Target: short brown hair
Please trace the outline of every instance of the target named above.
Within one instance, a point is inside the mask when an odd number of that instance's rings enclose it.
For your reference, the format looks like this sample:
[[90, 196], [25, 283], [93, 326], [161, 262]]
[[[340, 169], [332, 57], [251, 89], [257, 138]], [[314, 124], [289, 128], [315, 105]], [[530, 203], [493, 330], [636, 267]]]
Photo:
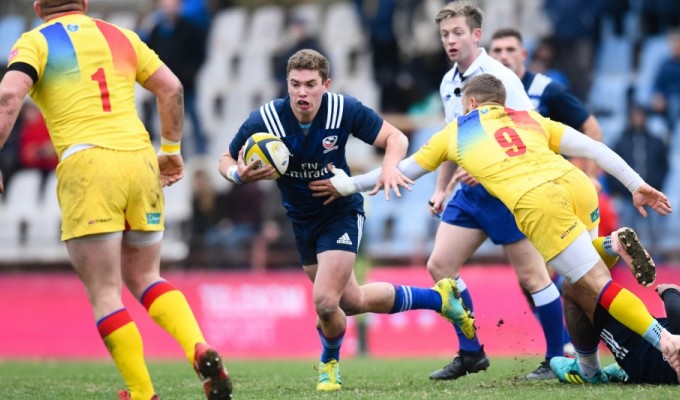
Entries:
[[493, 102], [504, 105], [506, 100], [506, 90], [501, 80], [490, 74], [485, 73], [476, 76], [467, 81], [464, 85], [462, 90], [463, 96], [469, 97], [475, 97], [478, 103]]
[[84, 12], [85, 10], [83, 0], [38, 0], [39, 7], [43, 17], [49, 16], [55, 14], [67, 12], [75, 12], [73, 11]]
[[497, 39], [509, 37], [513, 37], [517, 39], [520, 43], [521, 44], [523, 43], [523, 39], [521, 34], [517, 29], [511, 28], [504, 28], [497, 30], [493, 35], [491, 39], [492, 41]]
[[288, 59], [287, 68], [287, 76], [289, 75], [291, 70], [307, 70], [318, 71], [323, 83], [328, 79], [330, 67], [329, 62], [325, 56], [315, 50], [309, 49], [304, 49], [295, 53]]
[[481, 9], [469, 1], [460, 0], [449, 3], [439, 11], [435, 20], [438, 27], [442, 21], [455, 17], [462, 16], [466, 17], [466, 22], [471, 31], [477, 29], [481, 29], [483, 20], [483, 13]]

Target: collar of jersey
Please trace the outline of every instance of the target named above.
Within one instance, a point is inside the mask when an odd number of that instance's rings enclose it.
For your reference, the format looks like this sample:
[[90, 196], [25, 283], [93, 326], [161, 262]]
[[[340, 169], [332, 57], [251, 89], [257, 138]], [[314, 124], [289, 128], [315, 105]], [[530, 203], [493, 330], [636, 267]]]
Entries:
[[457, 76], [461, 82], [462, 81], [473, 74], [477, 70], [481, 68], [485, 58], [489, 57], [484, 48], [478, 48], [482, 51], [465, 72], [464, 74], [460, 74], [457, 62], [454, 66], [455, 70], [452, 80], [456, 80]]

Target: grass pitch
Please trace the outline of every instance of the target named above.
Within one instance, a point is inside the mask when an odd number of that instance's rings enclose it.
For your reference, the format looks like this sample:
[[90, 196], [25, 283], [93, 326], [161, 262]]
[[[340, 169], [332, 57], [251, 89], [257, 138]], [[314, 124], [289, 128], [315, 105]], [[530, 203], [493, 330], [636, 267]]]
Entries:
[[[615, 384], [582, 386], [561, 384], [557, 380], [534, 382], [521, 381], [517, 378], [533, 370], [540, 360], [536, 358], [492, 358], [490, 368], [486, 371], [449, 382], [433, 382], [428, 379], [429, 373], [447, 363], [446, 359], [384, 359], [357, 358], [342, 360], [341, 369], [344, 387], [340, 393], [319, 393], [315, 391], [317, 373], [313, 368], [316, 360], [278, 360], [256, 361], [227, 360], [227, 365], [234, 383], [234, 399], [367, 399], [376, 400], [399, 399], [458, 399], [462, 400], [483, 399], [534, 399], [538, 400], [571, 399], [677, 399], [680, 394], [680, 386], [624, 385]], [[53, 399], [66, 400], [116, 399], [116, 391], [125, 387], [112, 362], [0, 361], [0, 399], [29, 400]], [[188, 363], [174, 362], [151, 362], [149, 367], [157, 392], [162, 400], [178, 400], [205, 399], [201, 386]], [[612, 358], [604, 357], [603, 364], [610, 362]]]

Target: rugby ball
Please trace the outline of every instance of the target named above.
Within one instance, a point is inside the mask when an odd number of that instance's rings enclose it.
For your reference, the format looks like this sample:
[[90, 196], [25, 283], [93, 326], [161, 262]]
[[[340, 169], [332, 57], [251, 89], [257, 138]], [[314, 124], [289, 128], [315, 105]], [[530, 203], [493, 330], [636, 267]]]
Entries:
[[247, 165], [255, 161], [259, 161], [259, 165], [255, 169], [268, 165], [272, 165], [276, 171], [276, 179], [285, 174], [289, 165], [289, 158], [290, 154], [288, 149], [280, 138], [270, 133], [256, 133], [249, 137], [244, 146], [244, 161]]

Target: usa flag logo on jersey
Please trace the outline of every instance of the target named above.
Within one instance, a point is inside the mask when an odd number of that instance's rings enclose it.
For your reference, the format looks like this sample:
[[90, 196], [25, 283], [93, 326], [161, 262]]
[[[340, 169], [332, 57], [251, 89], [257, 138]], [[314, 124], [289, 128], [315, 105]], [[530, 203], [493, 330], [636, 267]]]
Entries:
[[338, 138], [337, 134], [332, 136], [329, 136], [324, 138], [322, 141], [322, 145], [324, 148], [324, 154], [325, 154], [331, 151], [338, 149], [338, 146], [336, 145]]

